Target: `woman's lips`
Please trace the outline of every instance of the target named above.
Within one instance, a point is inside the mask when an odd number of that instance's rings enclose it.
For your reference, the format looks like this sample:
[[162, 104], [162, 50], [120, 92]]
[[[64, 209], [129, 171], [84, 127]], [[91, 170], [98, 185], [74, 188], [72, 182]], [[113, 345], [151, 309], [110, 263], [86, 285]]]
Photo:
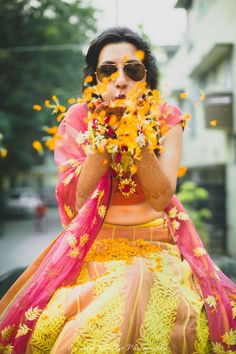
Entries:
[[119, 94], [115, 96], [115, 99], [125, 99], [126, 97], [126, 95], [124, 94]]

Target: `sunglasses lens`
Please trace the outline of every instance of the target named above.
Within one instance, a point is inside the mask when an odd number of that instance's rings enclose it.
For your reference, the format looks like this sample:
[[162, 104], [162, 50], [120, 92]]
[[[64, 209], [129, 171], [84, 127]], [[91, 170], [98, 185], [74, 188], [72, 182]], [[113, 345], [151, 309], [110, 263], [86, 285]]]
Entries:
[[111, 76], [111, 75], [117, 71], [117, 69], [115, 65], [110, 65], [111, 64], [107, 65], [101, 65], [97, 70], [97, 75], [99, 80], [101, 81], [105, 78], [107, 78]]
[[141, 81], [145, 76], [145, 68], [142, 64], [136, 63], [125, 64], [124, 70], [127, 76], [134, 81]]

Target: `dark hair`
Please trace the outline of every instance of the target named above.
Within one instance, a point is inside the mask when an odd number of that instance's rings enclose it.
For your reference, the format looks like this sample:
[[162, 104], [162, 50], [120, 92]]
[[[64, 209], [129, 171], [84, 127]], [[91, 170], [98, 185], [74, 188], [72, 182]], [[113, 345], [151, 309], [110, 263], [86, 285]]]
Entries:
[[[88, 85], [92, 86], [97, 84], [96, 76], [95, 73], [97, 66], [99, 54], [102, 48], [106, 45], [111, 43], [126, 42], [133, 44], [138, 50], [142, 50], [145, 55], [143, 62], [147, 70], [147, 83], [150, 89], [154, 89], [157, 88], [158, 80], [158, 71], [155, 58], [151, 51], [149, 44], [140, 36], [135, 32], [126, 27], [118, 27], [109, 28], [101, 33], [98, 37], [94, 38], [90, 44], [85, 58], [86, 62], [84, 69], [84, 77], [82, 87], [82, 92]], [[92, 81], [84, 86], [84, 79], [89, 75], [93, 77], [93, 81]]]

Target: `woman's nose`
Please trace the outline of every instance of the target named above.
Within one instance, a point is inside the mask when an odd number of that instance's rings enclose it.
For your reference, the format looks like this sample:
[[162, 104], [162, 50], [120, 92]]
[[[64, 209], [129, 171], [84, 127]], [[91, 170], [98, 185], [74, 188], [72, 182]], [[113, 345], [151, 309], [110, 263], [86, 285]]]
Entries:
[[123, 68], [120, 68], [119, 71], [119, 75], [116, 80], [115, 85], [118, 88], [122, 88], [122, 89], [126, 88], [128, 84], [126, 75], [125, 74]]

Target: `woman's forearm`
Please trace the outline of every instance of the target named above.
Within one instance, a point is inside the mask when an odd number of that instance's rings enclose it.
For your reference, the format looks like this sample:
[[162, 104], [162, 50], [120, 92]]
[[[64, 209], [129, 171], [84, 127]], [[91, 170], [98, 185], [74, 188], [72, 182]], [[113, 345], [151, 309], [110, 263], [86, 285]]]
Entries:
[[147, 147], [143, 147], [142, 152], [142, 158], [135, 161], [138, 169], [137, 173], [142, 186], [142, 188], [146, 198], [155, 210], [162, 211], [168, 204], [170, 199], [173, 194], [170, 181], [163, 171], [160, 163], [158, 159], [154, 153], [150, 153]]
[[96, 187], [100, 179], [108, 169], [110, 160], [110, 155], [106, 153], [92, 153], [88, 154], [83, 164], [81, 172], [78, 180], [76, 192], [76, 206], [79, 210], [82, 207], [85, 201]]

